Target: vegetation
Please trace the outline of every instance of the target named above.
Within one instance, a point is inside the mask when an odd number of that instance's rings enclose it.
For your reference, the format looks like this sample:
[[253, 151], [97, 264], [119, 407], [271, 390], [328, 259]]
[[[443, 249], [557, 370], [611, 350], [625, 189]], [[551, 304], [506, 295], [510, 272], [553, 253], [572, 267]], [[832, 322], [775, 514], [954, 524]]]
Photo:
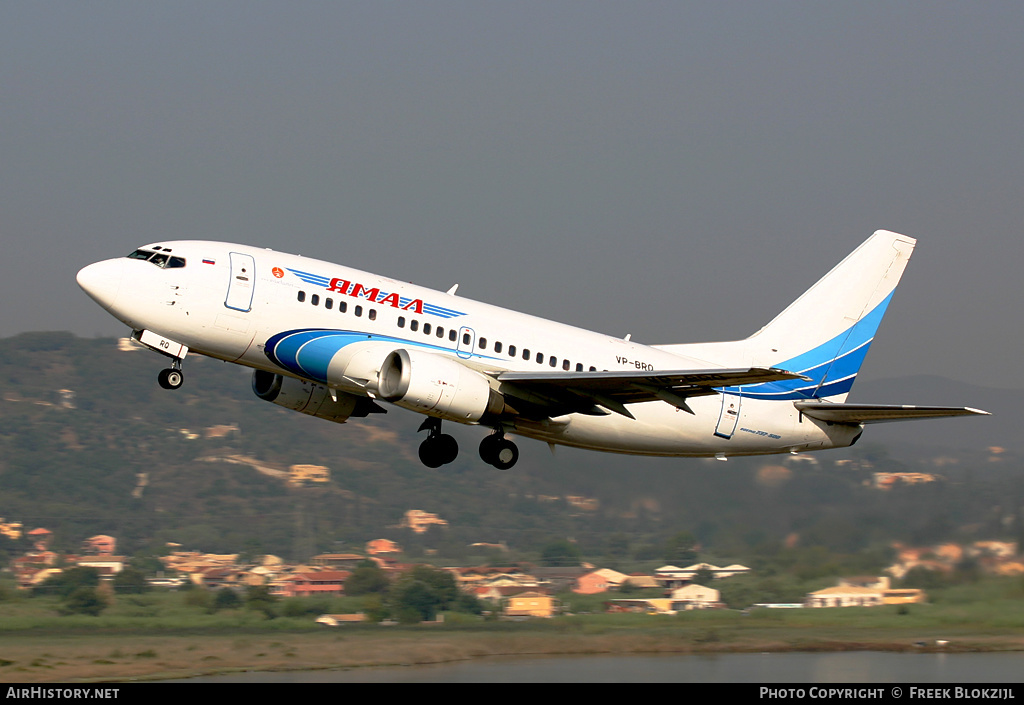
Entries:
[[[553, 458], [539, 445], [523, 444], [523, 458], [512, 472], [482, 466], [472, 451], [480, 430], [448, 424], [466, 452], [444, 470], [426, 470], [416, 459], [418, 417], [399, 410], [339, 425], [295, 413], [253, 397], [246, 371], [195, 355], [187, 358], [187, 385], [173, 393], [158, 388], [154, 377], [165, 361], [144, 351], [122, 352], [111, 339], [83, 339], [61, 333], [32, 333], [0, 341], [0, 516], [52, 530], [54, 551], [77, 553], [83, 538], [100, 532], [118, 537], [118, 553], [134, 556], [131, 569], [118, 576], [112, 595], [95, 594], [96, 585], [80, 575], [40, 586], [39, 603], [56, 600], [68, 621], [84, 614], [102, 620], [129, 603], [139, 612], [161, 603], [140, 578], [162, 569], [158, 559], [173, 541], [185, 549], [305, 559], [318, 552], [359, 551], [369, 538], [390, 538], [403, 545], [408, 559], [446, 565], [534, 563], [545, 566], [574, 566], [583, 561], [625, 572], [648, 571], [665, 563], [741, 563], [754, 569], [753, 576], [714, 582], [727, 604], [737, 608], [764, 601], [794, 602], [843, 574], [876, 574], [892, 561], [892, 541], [916, 544], [980, 538], [1017, 540], [1023, 532], [1024, 479], [1012, 454], [995, 464], [981, 451], [960, 453], [942, 472], [944, 481], [880, 492], [868, 486], [872, 470], [926, 470], [924, 458], [866, 443], [844, 452], [818, 456], [824, 464], [840, 457], [852, 462], [843, 467], [788, 464], [781, 459], [732, 459], [727, 465], [703, 460], [630, 458], [562, 449]], [[374, 566], [359, 566], [346, 587], [358, 602], [338, 611], [365, 611], [376, 619], [429, 619], [443, 611], [479, 612], [480, 606], [456, 597], [427, 573], [391, 587]], [[224, 595], [197, 590], [178, 593], [182, 608], [209, 617], [233, 615], [280, 625], [339, 608], [330, 601], [271, 600], [269, 594]], [[240, 456], [277, 470], [300, 462], [329, 467], [331, 482], [294, 488], [240, 460]], [[978, 563], [964, 562], [951, 578], [912, 571], [906, 584], [937, 592], [984, 582]], [[404, 511], [415, 508], [437, 513], [449, 523], [422, 534], [397, 528]], [[24, 554], [31, 543], [0, 537], [0, 565]], [[220, 435], [206, 431], [221, 424], [239, 429]], [[600, 609], [569, 597], [580, 612]]]

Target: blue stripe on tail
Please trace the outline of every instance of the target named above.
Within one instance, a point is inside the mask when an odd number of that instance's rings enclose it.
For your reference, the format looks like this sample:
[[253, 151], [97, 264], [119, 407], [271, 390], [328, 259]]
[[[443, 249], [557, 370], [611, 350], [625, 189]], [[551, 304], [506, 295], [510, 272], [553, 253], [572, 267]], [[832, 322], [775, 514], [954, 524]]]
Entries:
[[775, 367], [803, 375], [810, 380], [793, 380], [758, 384], [729, 389], [730, 393], [752, 398], [771, 400], [796, 400], [819, 399], [846, 393], [850, 391], [892, 297], [893, 291], [873, 310], [844, 332], [815, 348], [790, 359], [772, 365]]

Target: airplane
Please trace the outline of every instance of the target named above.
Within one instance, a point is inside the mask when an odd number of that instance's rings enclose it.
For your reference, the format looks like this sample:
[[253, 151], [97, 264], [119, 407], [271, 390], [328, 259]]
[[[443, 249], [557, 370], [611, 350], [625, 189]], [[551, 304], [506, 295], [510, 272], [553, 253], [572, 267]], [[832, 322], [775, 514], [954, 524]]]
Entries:
[[133, 339], [171, 360], [157, 378], [161, 387], [173, 390], [184, 384], [183, 361], [190, 352], [253, 368], [252, 387], [257, 398], [336, 423], [386, 412], [389, 403], [427, 416], [418, 429], [429, 433], [418, 449], [421, 462], [432, 469], [455, 461], [459, 444], [441, 429], [443, 420], [491, 428], [478, 447], [481, 460], [501, 470], [515, 466], [520, 450], [507, 434], [535, 439], [549, 444], [635, 455], [681, 457], [718, 457], [794, 453], [852, 446], [872, 422], [988, 414], [975, 408], [847, 403], [847, 397], [917, 241], [913, 238], [880, 229], [763, 328], [745, 339], [722, 342], [649, 345], [590, 331], [457, 296], [457, 284], [445, 293], [329, 262], [245, 245], [204, 241], [164, 241], [143, 246], [125, 256], [90, 264], [77, 273], [77, 283], [97, 303], [132, 329]]

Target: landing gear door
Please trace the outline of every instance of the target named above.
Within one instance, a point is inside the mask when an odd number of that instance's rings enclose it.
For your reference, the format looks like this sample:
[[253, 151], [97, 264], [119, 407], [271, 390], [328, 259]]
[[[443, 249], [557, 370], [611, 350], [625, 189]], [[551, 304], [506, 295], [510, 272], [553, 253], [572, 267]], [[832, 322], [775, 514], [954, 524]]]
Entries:
[[255, 263], [252, 255], [230, 252], [230, 277], [225, 304], [227, 308], [238, 311], [247, 312], [251, 310], [254, 293], [255, 275]]
[[742, 398], [738, 393], [738, 387], [733, 387], [724, 389], [721, 395], [722, 403], [719, 420], [714, 435], [721, 438], [727, 439], [731, 439], [737, 427], [740, 414]]

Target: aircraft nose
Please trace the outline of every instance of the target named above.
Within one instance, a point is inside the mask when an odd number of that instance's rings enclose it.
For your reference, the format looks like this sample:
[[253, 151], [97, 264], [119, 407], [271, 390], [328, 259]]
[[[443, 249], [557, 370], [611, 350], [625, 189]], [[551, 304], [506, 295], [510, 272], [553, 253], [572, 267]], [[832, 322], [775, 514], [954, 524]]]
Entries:
[[105, 309], [110, 309], [118, 295], [121, 283], [122, 273], [122, 264], [120, 260], [107, 260], [86, 266], [79, 271], [76, 278], [78, 284], [85, 292]]

